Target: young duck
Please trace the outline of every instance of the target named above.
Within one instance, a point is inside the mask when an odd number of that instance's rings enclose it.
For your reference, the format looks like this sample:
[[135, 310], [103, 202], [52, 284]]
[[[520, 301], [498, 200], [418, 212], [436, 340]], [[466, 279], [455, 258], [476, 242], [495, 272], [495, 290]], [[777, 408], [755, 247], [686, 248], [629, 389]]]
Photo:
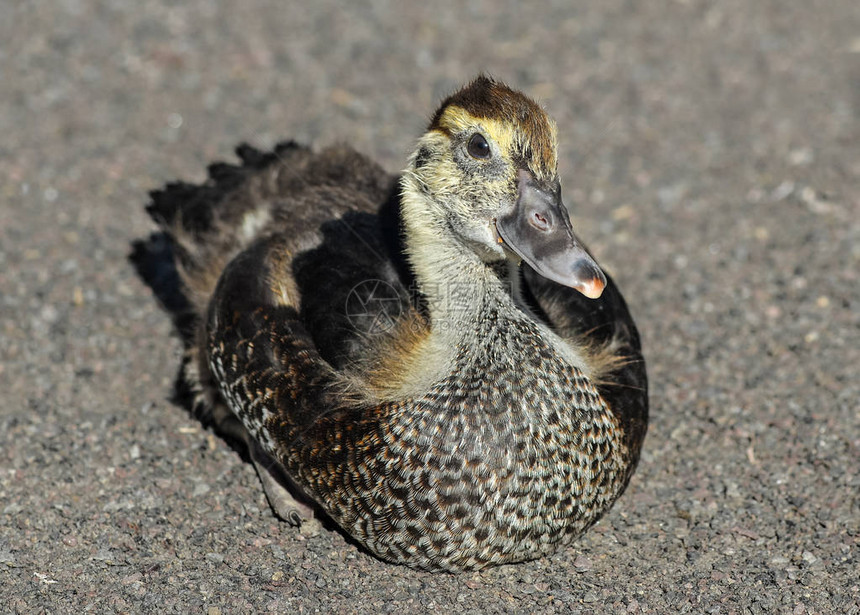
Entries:
[[187, 384], [220, 429], [245, 441], [273, 506], [280, 517], [297, 526], [319, 509], [379, 558], [423, 569], [457, 571], [537, 558], [572, 540], [597, 520], [623, 492], [637, 462], [647, 423], [647, 383], [638, 334], [621, 294], [575, 237], [560, 195], [555, 125], [535, 102], [499, 82], [483, 76], [442, 102], [400, 178], [393, 177], [362, 155], [343, 145], [314, 153], [291, 142], [266, 155], [245, 145], [237, 150], [242, 166], [213, 165], [205, 185], [173, 184], [154, 194], [148, 210], [172, 241], [175, 262], [191, 311], [184, 372]]

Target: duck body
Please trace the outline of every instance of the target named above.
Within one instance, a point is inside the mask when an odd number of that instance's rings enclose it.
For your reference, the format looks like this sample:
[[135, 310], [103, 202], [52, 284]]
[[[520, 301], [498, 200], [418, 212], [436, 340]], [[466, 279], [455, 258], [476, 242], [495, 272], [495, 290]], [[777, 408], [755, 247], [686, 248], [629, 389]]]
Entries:
[[177, 183], [155, 194], [149, 211], [172, 240], [176, 264], [192, 313], [184, 373], [199, 406], [225, 431], [245, 440], [277, 513], [296, 525], [310, 515], [301, 502], [311, 502], [372, 553], [386, 560], [424, 569], [458, 571], [537, 558], [576, 537], [599, 518], [624, 490], [637, 461], [647, 425], [647, 387], [638, 334], [620, 293], [573, 237], [554, 174], [554, 129], [534, 102], [490, 79], [480, 78], [444, 102], [402, 176], [394, 177], [345, 145], [315, 153], [294, 144], [279, 146], [272, 155], [240, 147], [241, 166], [216, 165], [203, 187]]

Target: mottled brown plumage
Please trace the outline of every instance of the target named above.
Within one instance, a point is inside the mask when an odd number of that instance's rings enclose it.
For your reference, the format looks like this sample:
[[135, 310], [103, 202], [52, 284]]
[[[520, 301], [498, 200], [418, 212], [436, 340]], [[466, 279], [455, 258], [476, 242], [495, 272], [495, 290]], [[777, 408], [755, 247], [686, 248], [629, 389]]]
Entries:
[[223, 430], [245, 439], [274, 507], [286, 520], [299, 524], [309, 511], [286, 493], [314, 504], [370, 551], [383, 559], [424, 569], [457, 571], [540, 557], [577, 536], [600, 517], [623, 491], [636, 463], [647, 423], [646, 377], [636, 329], [613, 282], [605, 278], [575, 238], [560, 200], [554, 125], [533, 101], [484, 76], [443, 102], [400, 179], [393, 177], [350, 148], [336, 147], [317, 153], [289, 143], [268, 154], [240, 147], [241, 166], [217, 165], [204, 186], [173, 185], [155, 195], [149, 210], [174, 243], [176, 265], [192, 312], [185, 375], [199, 403]]

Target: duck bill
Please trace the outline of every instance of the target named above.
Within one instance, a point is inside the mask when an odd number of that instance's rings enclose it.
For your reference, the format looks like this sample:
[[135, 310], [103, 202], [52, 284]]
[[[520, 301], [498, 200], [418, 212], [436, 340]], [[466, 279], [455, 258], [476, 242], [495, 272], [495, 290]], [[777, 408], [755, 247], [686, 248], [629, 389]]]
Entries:
[[577, 290], [585, 296], [594, 299], [600, 297], [606, 284], [606, 278], [595, 261], [578, 241], [573, 232], [568, 213], [561, 200], [559, 190], [551, 192], [537, 183], [529, 172], [520, 169], [518, 185], [518, 198], [512, 213], [496, 219], [496, 229], [503, 243], [543, 277]]

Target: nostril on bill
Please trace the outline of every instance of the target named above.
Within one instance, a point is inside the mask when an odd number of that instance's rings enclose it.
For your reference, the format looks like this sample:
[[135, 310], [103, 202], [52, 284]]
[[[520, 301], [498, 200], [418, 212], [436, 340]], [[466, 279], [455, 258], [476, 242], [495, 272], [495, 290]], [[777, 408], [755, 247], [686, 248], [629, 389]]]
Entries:
[[542, 231], [546, 231], [550, 229], [551, 225], [547, 217], [543, 215], [539, 212], [534, 212], [532, 216], [530, 221], [532, 225], [537, 229]]

